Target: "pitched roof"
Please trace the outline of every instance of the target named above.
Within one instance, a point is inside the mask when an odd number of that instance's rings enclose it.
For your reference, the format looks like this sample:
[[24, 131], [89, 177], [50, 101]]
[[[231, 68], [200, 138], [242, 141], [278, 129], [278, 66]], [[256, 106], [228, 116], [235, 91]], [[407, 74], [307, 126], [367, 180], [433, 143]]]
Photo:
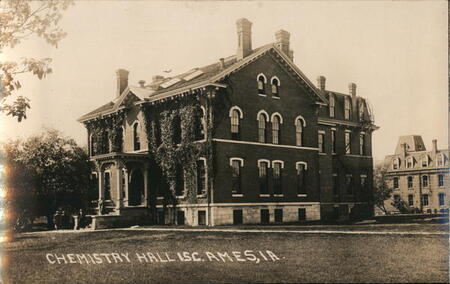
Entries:
[[[224, 58], [223, 67], [221, 62], [217, 62], [206, 66], [192, 69], [188, 71], [169, 78], [162, 80], [156, 84], [151, 84], [144, 87], [138, 87], [130, 86], [117, 98], [113, 101], [99, 108], [85, 115], [77, 120], [81, 122], [95, 117], [104, 114], [117, 110], [125, 98], [130, 92], [142, 101], [155, 101], [169, 97], [191, 89], [198, 88], [208, 85], [215, 85], [221, 87], [226, 87], [219, 82], [229, 74], [240, 69], [269, 51], [274, 50], [298, 76], [306, 85], [318, 99], [321, 104], [327, 104], [328, 100], [314, 85], [292, 61], [291, 59], [275, 46], [275, 44], [271, 43], [254, 49], [251, 54], [247, 56], [243, 59], [238, 61], [235, 55]], [[185, 80], [184, 78], [197, 71], [200, 71], [198, 76]], [[164, 88], [161, 86], [176, 78], [174, 83]]]

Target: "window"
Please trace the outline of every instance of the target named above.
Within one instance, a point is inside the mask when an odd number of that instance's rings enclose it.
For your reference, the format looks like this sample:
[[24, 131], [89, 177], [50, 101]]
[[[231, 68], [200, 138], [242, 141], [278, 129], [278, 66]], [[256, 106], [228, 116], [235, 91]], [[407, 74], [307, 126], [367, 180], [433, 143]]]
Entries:
[[242, 194], [241, 183], [241, 168], [243, 165], [243, 160], [239, 159], [233, 159], [231, 160], [232, 174], [232, 194]]
[[260, 194], [267, 194], [269, 193], [268, 186], [268, 174], [269, 162], [267, 161], [259, 161], [258, 164], [259, 176], [259, 180]]
[[282, 194], [282, 186], [281, 182], [282, 172], [282, 163], [278, 162], [274, 162], [273, 165], [273, 181], [274, 191], [273, 189], [274, 194]]
[[351, 133], [350, 131], [346, 131], [345, 134], [345, 153], [347, 154], [351, 154]]
[[243, 214], [242, 210], [233, 210], [233, 224], [235, 225], [242, 224], [243, 222]]
[[199, 113], [198, 111], [198, 115], [195, 128], [196, 128], [196, 140], [202, 140], [206, 139], [206, 112], [204, 108], [202, 107], [201, 106]]
[[422, 157], [421, 162], [421, 166], [424, 167], [428, 167], [428, 164], [429, 160], [427, 155], [426, 155]]
[[94, 135], [92, 134], [90, 134], [89, 139], [89, 143], [90, 155], [93, 156], [95, 155], [95, 148], [94, 146], [95, 142]]
[[133, 147], [134, 151], [140, 150], [140, 128], [138, 123], [135, 123], [133, 126]]
[[408, 206], [413, 206], [414, 204], [414, 196], [412, 195], [408, 195]]
[[184, 211], [180, 210], [177, 210], [177, 224], [180, 225], [184, 225], [185, 223], [185, 215]]
[[204, 210], [199, 210], [198, 212], [197, 210], [198, 218], [198, 224], [199, 226], [206, 225], [206, 211]]
[[111, 144], [109, 133], [108, 131], [104, 131], [103, 133], [102, 131], [102, 154], [108, 153], [110, 152]]
[[442, 154], [438, 154], [436, 158], [437, 160], [437, 166], [443, 166], [444, 164], [444, 155]]
[[104, 200], [111, 200], [111, 179], [110, 172], [104, 172]]
[[272, 116], [272, 143], [275, 144], [280, 144], [280, 129], [281, 117], [277, 114], [276, 114]]
[[398, 177], [394, 177], [393, 180], [393, 185], [394, 189], [398, 189], [399, 187], [399, 181]]
[[267, 113], [261, 112], [258, 115], [258, 142], [263, 143], [267, 142], [266, 141], [266, 126], [268, 119]]
[[333, 129], [331, 131], [331, 145], [333, 155], [335, 152], [336, 154], [336, 131], [337, 130]]
[[271, 80], [272, 92], [272, 96], [277, 97], [279, 97], [279, 88], [280, 84], [279, 80], [275, 77], [274, 76]]
[[206, 161], [203, 159], [201, 159], [196, 162], [196, 168], [197, 188], [197, 195], [205, 195], [207, 190], [206, 167]]
[[361, 100], [358, 107], [358, 117], [360, 122], [363, 122], [364, 120], [364, 102]]
[[306, 209], [304, 208], [299, 208], [298, 211], [298, 219], [299, 221], [303, 221], [306, 220]]
[[361, 175], [360, 178], [360, 182], [361, 188], [362, 190], [366, 190], [367, 188], [367, 176], [365, 175]]
[[412, 157], [408, 157], [406, 160], [406, 168], [413, 168], [414, 164], [413, 163], [413, 159]]
[[334, 117], [335, 115], [335, 98], [333, 94], [330, 94], [329, 97], [329, 115], [330, 117]]
[[173, 135], [172, 140], [173, 138], [173, 144], [177, 145], [180, 144], [181, 144], [182, 136], [182, 131], [181, 118], [177, 115], [173, 118], [172, 123], [172, 127]]
[[439, 187], [443, 187], [444, 185], [444, 176], [443, 174], [439, 174], [438, 177], [438, 185]]
[[302, 162], [298, 162], [296, 165], [297, 177], [297, 194], [305, 194], [307, 193], [306, 188], [306, 181], [305, 183], [306, 177], [306, 171], [307, 167], [306, 163]]
[[325, 133], [319, 132], [318, 137], [318, 145], [319, 153], [325, 153], [325, 146], [324, 142], [325, 138]]
[[394, 158], [393, 161], [392, 168], [395, 169], [399, 169], [399, 165], [400, 163], [398, 158]]
[[445, 193], [439, 193], [438, 196], [439, 202], [439, 206], [444, 206], [445, 204], [445, 195], [446, 197]]
[[123, 127], [117, 127], [116, 130], [116, 141], [114, 141], [116, 144], [116, 146], [114, 150], [116, 152], [122, 152], [123, 150]]
[[344, 118], [346, 119], [350, 119], [350, 115], [351, 111], [350, 101], [349, 97], [345, 97], [344, 102]]
[[422, 200], [421, 201], [423, 206], [428, 206], [429, 204], [429, 198], [428, 194], [423, 194], [421, 197]]
[[307, 125], [302, 117], [297, 117], [295, 121], [296, 137], [296, 145], [298, 146], [302, 146], [303, 144], [303, 128]]
[[231, 126], [231, 138], [234, 140], [239, 140], [240, 138], [240, 120], [242, 117], [242, 112], [237, 108], [233, 108], [230, 110]]
[[348, 195], [352, 195], [353, 193], [353, 176], [351, 175], [346, 175], [346, 190]]
[[257, 78], [258, 92], [259, 95], [265, 95], [265, 83], [267, 82], [266, 78], [263, 74], [259, 74]]
[[269, 209], [261, 209], [260, 212], [261, 223], [264, 224], [266, 224], [270, 222], [270, 216]]
[[274, 212], [275, 222], [279, 223], [283, 222], [283, 209], [275, 209]]
[[408, 189], [414, 188], [413, 187], [413, 178], [412, 176], [408, 176], [407, 179], [407, 183]]
[[427, 175], [423, 175], [422, 178], [422, 187], [428, 187], [429, 182], [428, 177]]
[[360, 142], [359, 145], [360, 143], [359, 147], [360, 145], [359, 151], [360, 155], [365, 155], [365, 135], [364, 133], [360, 133], [359, 142]]
[[183, 196], [184, 194], [184, 170], [182, 166], [183, 165], [177, 165], [176, 168], [176, 177], [175, 190], [176, 196]]
[[340, 193], [339, 181], [338, 174], [333, 174], [333, 179], [332, 177], [333, 183], [333, 195], [337, 196], [337, 195], [341, 194]]

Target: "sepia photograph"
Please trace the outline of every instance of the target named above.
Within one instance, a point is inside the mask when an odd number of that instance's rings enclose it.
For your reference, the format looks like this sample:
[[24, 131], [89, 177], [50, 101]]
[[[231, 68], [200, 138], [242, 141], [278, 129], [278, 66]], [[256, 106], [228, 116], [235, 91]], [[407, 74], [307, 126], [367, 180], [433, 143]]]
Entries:
[[0, 0], [0, 283], [389, 283], [449, 283], [449, 122], [448, 1], [250, 1]]

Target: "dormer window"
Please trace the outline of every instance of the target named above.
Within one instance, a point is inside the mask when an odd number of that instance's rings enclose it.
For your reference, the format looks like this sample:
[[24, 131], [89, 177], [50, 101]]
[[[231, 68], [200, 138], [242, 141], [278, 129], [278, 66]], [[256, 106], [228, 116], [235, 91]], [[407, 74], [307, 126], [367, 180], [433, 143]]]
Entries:
[[413, 168], [414, 166], [414, 162], [412, 157], [408, 157], [406, 160], [406, 168]]
[[350, 103], [350, 99], [349, 97], [345, 97], [344, 102], [344, 118], [346, 119], [350, 119], [351, 108]]
[[421, 162], [421, 166], [424, 167], [428, 167], [429, 163], [429, 159], [427, 155], [426, 155], [422, 157]]
[[362, 122], [364, 121], [364, 102], [362, 101], [360, 101], [358, 109], [358, 113], [359, 121]]
[[437, 162], [437, 166], [443, 166], [444, 164], [444, 156], [441, 152], [440, 154], [438, 154], [436, 158]]
[[279, 98], [279, 90], [280, 82], [278, 78], [277, 77], [273, 77], [271, 80], [271, 86], [272, 92], [272, 96], [275, 97]]
[[265, 95], [265, 85], [267, 82], [267, 80], [264, 74], [259, 74], [257, 78], [258, 94], [259, 95]]
[[330, 93], [329, 98], [329, 116], [331, 117], [335, 117], [335, 97], [334, 95]]
[[398, 158], [394, 158], [393, 160], [392, 167], [394, 170], [397, 169], [399, 169], [400, 164], [400, 160]]

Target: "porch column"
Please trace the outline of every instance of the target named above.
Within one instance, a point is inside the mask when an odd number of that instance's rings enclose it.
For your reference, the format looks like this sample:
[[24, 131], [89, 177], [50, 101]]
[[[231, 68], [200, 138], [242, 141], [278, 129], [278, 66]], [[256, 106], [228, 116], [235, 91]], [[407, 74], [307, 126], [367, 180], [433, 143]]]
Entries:
[[119, 209], [123, 208], [123, 184], [122, 182], [123, 176], [122, 172], [123, 168], [124, 167], [122, 162], [116, 162], [117, 174], [117, 178], [116, 182], [117, 186], [117, 194], [116, 205], [116, 209]]
[[148, 205], [148, 175], [149, 171], [148, 170], [148, 165], [144, 164], [144, 206], [147, 207]]
[[101, 166], [101, 164], [97, 163], [96, 164], [98, 180], [99, 199], [98, 202], [98, 215], [101, 215], [104, 207], [104, 193], [103, 176], [103, 172]]
[[124, 206], [128, 206], [129, 194], [129, 175], [128, 170], [126, 166], [124, 166], [123, 171], [123, 173], [125, 181], [124, 187], [126, 187], [123, 190], [125, 195], [124, 198], [123, 202]]

